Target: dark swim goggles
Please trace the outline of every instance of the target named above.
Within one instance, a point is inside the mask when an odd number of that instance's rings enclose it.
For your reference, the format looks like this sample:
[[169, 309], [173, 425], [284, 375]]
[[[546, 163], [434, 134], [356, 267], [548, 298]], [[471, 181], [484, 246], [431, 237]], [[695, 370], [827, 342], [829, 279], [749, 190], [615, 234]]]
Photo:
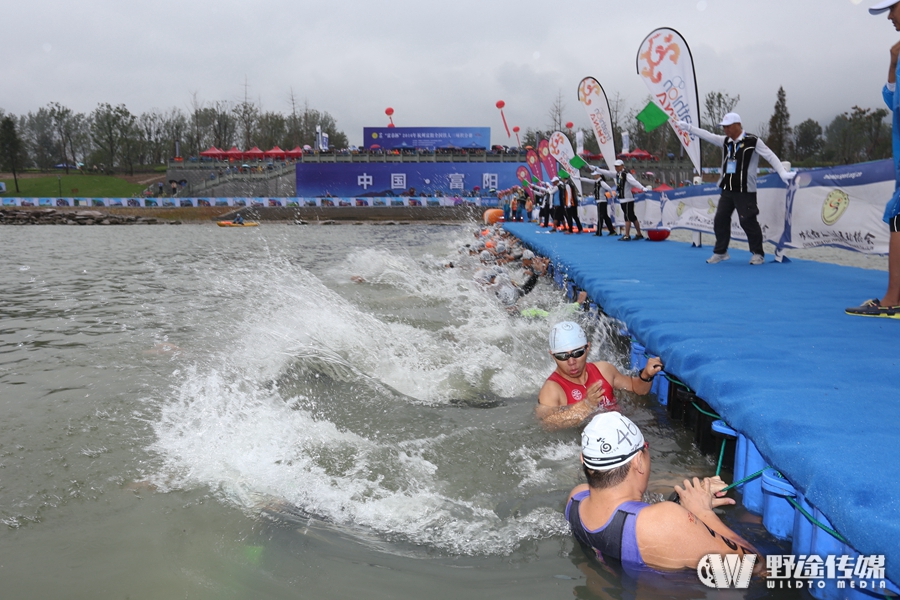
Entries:
[[566, 361], [570, 358], [579, 358], [583, 356], [587, 350], [587, 346], [585, 346], [574, 350], [570, 352], [566, 352], [554, 353], [551, 355], [557, 360], [562, 361]]

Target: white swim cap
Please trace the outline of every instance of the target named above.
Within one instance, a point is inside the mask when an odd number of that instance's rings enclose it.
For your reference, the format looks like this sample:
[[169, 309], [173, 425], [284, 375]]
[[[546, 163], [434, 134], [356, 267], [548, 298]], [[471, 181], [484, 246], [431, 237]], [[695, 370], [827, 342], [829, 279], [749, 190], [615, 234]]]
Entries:
[[512, 306], [518, 301], [519, 297], [518, 290], [510, 285], [503, 285], [497, 292], [497, 296], [503, 306]]
[[644, 446], [644, 437], [636, 425], [626, 417], [617, 412], [607, 412], [596, 415], [585, 428], [582, 434], [582, 461], [584, 465], [593, 470], [606, 471], [614, 469], [630, 462]]
[[507, 246], [505, 242], [503, 241], [499, 241], [496, 245], [496, 251], [499, 252], [506, 252], [507, 250]]
[[549, 334], [549, 344], [551, 353], [556, 353], [569, 351], [584, 347], [588, 342], [584, 331], [577, 323], [570, 321], [564, 321], [554, 325]]
[[534, 254], [533, 252], [529, 250], [525, 250], [522, 255], [522, 259], [525, 260], [534, 258]]
[[483, 250], [480, 254], [480, 259], [484, 262], [493, 262], [494, 260], [494, 256], [487, 250]]

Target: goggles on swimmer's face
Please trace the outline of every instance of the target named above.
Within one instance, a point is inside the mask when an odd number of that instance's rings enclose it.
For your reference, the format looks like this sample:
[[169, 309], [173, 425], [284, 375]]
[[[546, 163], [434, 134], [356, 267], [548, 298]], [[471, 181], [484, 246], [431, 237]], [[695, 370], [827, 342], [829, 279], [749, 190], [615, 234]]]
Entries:
[[574, 350], [570, 352], [566, 352], [554, 353], [552, 355], [556, 360], [561, 361], [566, 361], [570, 358], [579, 358], [583, 356], [587, 350], [587, 346], [585, 346]]

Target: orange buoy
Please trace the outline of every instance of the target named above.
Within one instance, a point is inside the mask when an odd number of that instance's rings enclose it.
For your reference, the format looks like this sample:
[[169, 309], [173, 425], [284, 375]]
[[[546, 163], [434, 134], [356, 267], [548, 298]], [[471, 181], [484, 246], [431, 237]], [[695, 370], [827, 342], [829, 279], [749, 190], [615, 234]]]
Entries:
[[485, 224], [494, 224], [503, 219], [503, 209], [487, 209], [483, 215], [483, 219]]

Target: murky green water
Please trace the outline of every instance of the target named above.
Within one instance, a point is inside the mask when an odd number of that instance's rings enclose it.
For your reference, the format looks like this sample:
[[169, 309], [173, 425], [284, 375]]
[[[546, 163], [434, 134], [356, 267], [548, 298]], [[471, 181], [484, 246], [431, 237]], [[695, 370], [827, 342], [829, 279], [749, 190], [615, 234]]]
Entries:
[[[471, 238], [470, 227], [268, 225], [252, 230], [224, 230], [208, 225], [172, 227], [6, 227], [0, 233], [2, 284], [0, 299], [0, 584], [3, 598], [460, 598], [631, 597], [633, 589], [588, 562], [571, 540], [562, 512], [568, 491], [580, 481], [577, 433], [545, 433], [532, 414], [537, 391], [553, 367], [545, 349], [549, 322], [513, 318], [471, 283], [472, 266], [456, 250]], [[654, 462], [653, 492], [665, 493], [687, 474], [711, 474], [716, 466], [692, 447], [689, 433], [670, 425], [653, 398], [623, 397], [620, 402], [649, 438]], [[593, 327], [596, 357], [626, 367], [626, 343], [612, 324]], [[526, 301], [551, 311], [551, 320], [568, 314], [561, 293], [542, 282]], [[748, 536], [767, 536], [755, 520], [738, 511], [729, 517]], [[706, 591], [696, 584], [666, 592], [677, 597], [704, 597]], [[455, 269], [439, 266], [452, 257]]]

